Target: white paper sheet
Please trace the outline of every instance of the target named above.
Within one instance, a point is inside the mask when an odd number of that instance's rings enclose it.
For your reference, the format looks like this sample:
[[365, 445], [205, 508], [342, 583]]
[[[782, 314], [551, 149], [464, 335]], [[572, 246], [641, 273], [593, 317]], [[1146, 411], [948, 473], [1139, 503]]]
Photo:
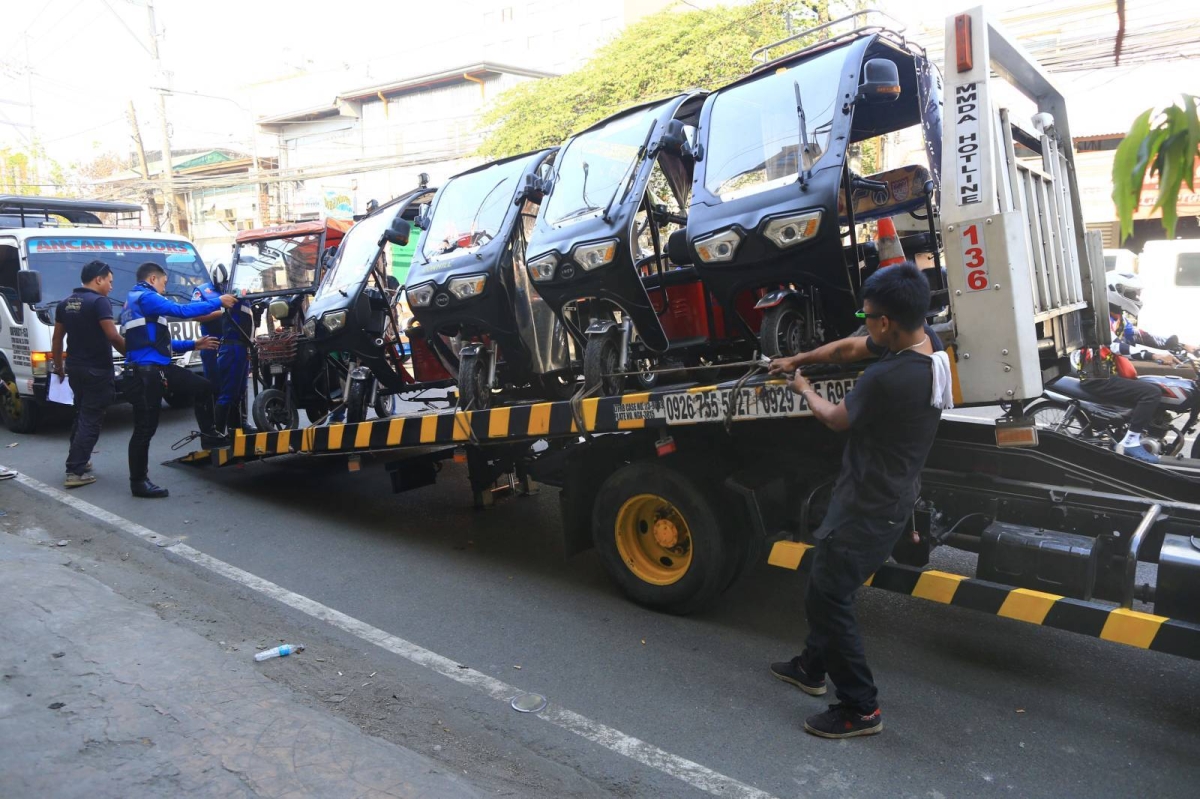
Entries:
[[69, 383], [69, 378], [65, 376], [61, 377], [57, 375], [51, 374], [48, 392], [48, 400], [55, 403], [67, 405], [73, 405], [73, 392]]

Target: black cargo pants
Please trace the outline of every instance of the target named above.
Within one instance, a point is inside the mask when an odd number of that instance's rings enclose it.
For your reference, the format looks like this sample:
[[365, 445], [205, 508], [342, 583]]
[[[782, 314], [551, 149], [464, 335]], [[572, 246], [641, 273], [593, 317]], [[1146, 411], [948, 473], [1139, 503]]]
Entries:
[[100, 434], [107, 409], [114, 399], [115, 381], [112, 366], [102, 368], [68, 365], [69, 384], [73, 393], [75, 414], [71, 430], [69, 452], [66, 461], [66, 472], [80, 476], [84, 473]]

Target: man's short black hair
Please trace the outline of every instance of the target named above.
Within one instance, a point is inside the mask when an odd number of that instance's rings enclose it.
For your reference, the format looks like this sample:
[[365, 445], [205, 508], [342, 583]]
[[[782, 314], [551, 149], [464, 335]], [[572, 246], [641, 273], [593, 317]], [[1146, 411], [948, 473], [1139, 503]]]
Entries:
[[166, 275], [166, 270], [160, 265], [153, 262], [145, 262], [138, 267], [136, 274], [136, 281], [142, 282], [155, 275]]
[[85, 285], [112, 272], [111, 267], [106, 263], [98, 259], [89, 262], [82, 267], [80, 279], [81, 283]]
[[923, 326], [930, 302], [930, 288], [925, 275], [910, 262], [879, 269], [864, 283], [862, 295], [864, 300], [870, 300], [875, 307], [876, 312], [884, 314], [902, 329], [911, 333]]

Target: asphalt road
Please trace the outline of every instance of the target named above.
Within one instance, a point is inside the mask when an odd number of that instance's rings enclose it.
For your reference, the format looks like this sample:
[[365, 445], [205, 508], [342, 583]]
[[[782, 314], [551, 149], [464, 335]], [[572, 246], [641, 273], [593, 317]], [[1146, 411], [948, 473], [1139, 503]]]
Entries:
[[[111, 410], [95, 461], [99, 482], [70, 494], [151, 529], [183, 538], [197, 550], [520, 688], [541, 694], [576, 713], [775, 796], [1194, 796], [1200, 765], [1200, 668], [1188, 661], [869, 589], [858, 602], [871, 663], [880, 686], [887, 731], [874, 738], [829, 743], [802, 732], [803, 718], [825, 704], [769, 677], [767, 664], [796, 654], [804, 633], [801, 577], [762, 563], [709, 610], [685, 619], [648, 612], [623, 599], [592, 552], [565, 561], [558, 537], [557, 492], [504, 500], [485, 512], [472, 511], [462, 468], [448, 463], [436, 486], [395, 496], [381, 467], [348, 474], [338, 463], [292, 458], [228, 469], [153, 466], [150, 477], [171, 489], [169, 501], [134, 500], [127, 491], [124, 450], [132, 422], [125, 406]], [[374, 733], [401, 735], [405, 744], [433, 758], [471, 759], [472, 749], [499, 753], [478, 759], [525, 773], [488, 777], [487, 788], [497, 794], [701, 796], [694, 787], [552, 725], [530, 726], [529, 717], [369, 645], [330, 633], [330, 644], [394, 670], [434, 713], [455, 717], [461, 743], [448, 752], [424, 727], [377, 721]], [[29, 437], [0, 432], [0, 462], [52, 485], [61, 485], [68, 428], [60, 423]], [[189, 411], [164, 411], [151, 462], [172, 458], [170, 444], [192, 428]], [[972, 556], [939, 551], [939, 567], [971, 574]], [[239, 624], [273, 623], [264, 605], [246, 605]]]

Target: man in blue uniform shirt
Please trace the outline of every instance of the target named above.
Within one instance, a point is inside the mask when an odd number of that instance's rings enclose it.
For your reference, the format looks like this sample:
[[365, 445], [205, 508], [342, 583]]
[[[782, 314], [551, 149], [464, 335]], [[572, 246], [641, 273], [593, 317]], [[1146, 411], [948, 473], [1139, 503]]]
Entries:
[[[244, 420], [242, 401], [245, 391], [249, 358], [248, 344], [252, 339], [254, 324], [252, 305], [247, 301], [239, 298], [227, 317], [222, 310], [199, 318], [203, 335], [219, 338], [219, 348], [215, 351], [206, 351], [201, 354], [205, 376], [215, 388], [215, 429], [222, 434], [228, 434], [231, 425], [242, 428], [247, 435], [255, 432]], [[195, 289], [192, 296], [193, 302], [219, 297], [223, 291], [214, 274], [213, 282], [203, 284]]]
[[131, 488], [133, 496], [151, 498], [166, 497], [169, 492], [148, 480], [148, 449], [157, 427], [164, 386], [175, 395], [192, 395], [202, 445], [207, 447], [224, 446], [229, 442], [214, 429], [212, 385], [208, 380], [172, 363], [171, 354], [196, 349], [213, 349], [218, 345], [215, 339], [207, 336], [198, 341], [172, 341], [164, 317], [191, 319], [207, 315], [220, 308], [233, 306], [237, 300], [230, 295], [184, 304], [176, 303], [164, 297], [167, 275], [165, 269], [152, 261], [139, 266], [136, 275], [138, 283], [130, 290], [121, 319], [126, 345], [126, 362], [122, 386], [134, 410], [134, 429], [128, 448]]

